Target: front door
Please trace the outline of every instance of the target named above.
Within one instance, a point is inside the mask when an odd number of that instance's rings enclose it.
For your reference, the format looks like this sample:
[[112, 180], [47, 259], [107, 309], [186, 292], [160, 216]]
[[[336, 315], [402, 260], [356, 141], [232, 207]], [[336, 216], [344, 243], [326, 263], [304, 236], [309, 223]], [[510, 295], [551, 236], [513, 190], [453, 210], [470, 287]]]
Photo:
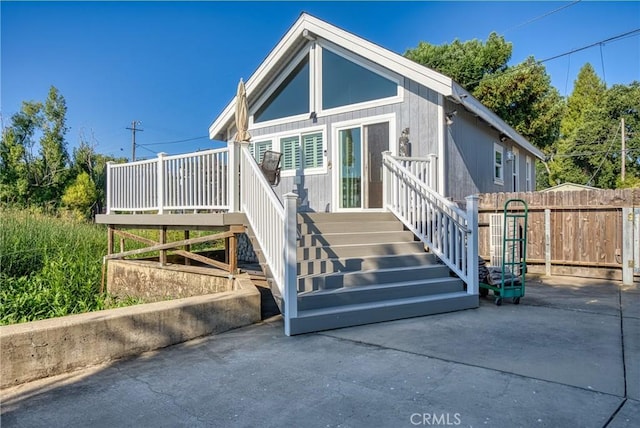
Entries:
[[389, 122], [378, 123], [348, 128], [339, 130], [338, 137], [339, 169], [338, 177], [339, 199], [339, 209], [369, 209], [382, 208], [383, 204], [382, 193], [382, 153], [389, 149]]

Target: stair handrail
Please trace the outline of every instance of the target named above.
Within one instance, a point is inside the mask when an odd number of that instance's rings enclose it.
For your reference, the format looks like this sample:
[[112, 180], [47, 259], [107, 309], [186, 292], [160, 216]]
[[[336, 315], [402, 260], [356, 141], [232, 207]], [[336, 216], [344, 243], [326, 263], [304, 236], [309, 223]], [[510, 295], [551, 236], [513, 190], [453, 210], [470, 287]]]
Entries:
[[478, 294], [477, 231], [477, 195], [467, 197], [467, 210], [462, 210], [453, 202], [443, 197], [435, 191], [392, 156], [390, 152], [385, 152], [383, 156], [385, 195], [385, 207], [390, 211], [457, 275], [467, 284], [467, 294]]
[[285, 324], [285, 334], [290, 335], [290, 319], [297, 317], [297, 262], [296, 258], [297, 244], [297, 195], [293, 193], [288, 193], [283, 196], [284, 204], [280, 200], [272, 187], [264, 176], [257, 163], [251, 154], [246, 144], [241, 144], [240, 157], [240, 207], [253, 231], [257, 243], [269, 268], [272, 278], [276, 285], [284, 303], [283, 313]]

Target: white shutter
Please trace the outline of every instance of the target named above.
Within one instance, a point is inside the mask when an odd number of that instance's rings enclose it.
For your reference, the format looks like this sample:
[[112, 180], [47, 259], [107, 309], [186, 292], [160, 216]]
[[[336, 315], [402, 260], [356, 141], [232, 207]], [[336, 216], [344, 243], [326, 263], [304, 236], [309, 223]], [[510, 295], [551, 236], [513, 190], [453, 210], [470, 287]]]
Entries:
[[282, 155], [282, 170], [293, 170], [297, 169], [300, 163], [300, 154], [299, 139], [296, 135], [295, 137], [289, 137], [280, 139], [281, 145]]
[[323, 167], [323, 148], [322, 133], [316, 133], [303, 136], [303, 150], [304, 162], [303, 166], [305, 169], [310, 168]]

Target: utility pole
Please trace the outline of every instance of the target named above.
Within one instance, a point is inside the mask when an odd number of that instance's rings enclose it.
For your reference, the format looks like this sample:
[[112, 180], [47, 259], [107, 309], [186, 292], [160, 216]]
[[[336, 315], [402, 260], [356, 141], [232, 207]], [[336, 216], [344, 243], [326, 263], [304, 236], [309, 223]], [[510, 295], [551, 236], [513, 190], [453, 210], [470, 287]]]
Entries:
[[624, 117], [621, 117], [621, 163], [622, 161], [621, 168], [621, 181], [623, 182], [625, 181], [626, 169], [626, 154], [625, 127]]
[[132, 121], [131, 127], [127, 127], [126, 129], [128, 129], [132, 131], [132, 161], [133, 163], [136, 159], [135, 151], [136, 149], [136, 132], [139, 131], [143, 131], [143, 129], [136, 128], [137, 125], [141, 125], [142, 121], [134, 121], [136, 120]]

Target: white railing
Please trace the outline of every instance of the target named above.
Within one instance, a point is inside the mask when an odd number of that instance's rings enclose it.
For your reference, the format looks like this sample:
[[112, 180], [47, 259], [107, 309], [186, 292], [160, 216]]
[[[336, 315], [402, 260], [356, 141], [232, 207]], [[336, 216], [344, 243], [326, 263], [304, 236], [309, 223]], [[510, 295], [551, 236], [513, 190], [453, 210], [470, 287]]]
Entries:
[[467, 284], [467, 294], [478, 294], [477, 196], [467, 197], [467, 208], [466, 212], [431, 189], [424, 180], [402, 164], [402, 160], [393, 157], [387, 151], [383, 156], [385, 192], [385, 206], [392, 212], [455, 273]]
[[437, 156], [434, 154], [430, 154], [427, 158], [409, 157], [394, 157], [399, 162], [401, 166], [405, 168], [418, 178], [418, 180], [424, 182], [430, 189], [437, 189]]
[[171, 156], [167, 156], [163, 153], [159, 153], [156, 159], [120, 164], [108, 163], [107, 168], [107, 214], [114, 212], [139, 212], [156, 211], [161, 214], [169, 210], [228, 210], [228, 148]]
[[278, 198], [245, 145], [241, 147], [240, 156], [240, 206], [246, 217], [271, 272], [271, 276], [277, 286], [284, 303], [285, 334], [290, 336], [290, 319], [297, 317], [297, 267], [296, 263], [297, 231], [297, 194], [289, 193], [284, 196], [285, 201], [284, 205]]

